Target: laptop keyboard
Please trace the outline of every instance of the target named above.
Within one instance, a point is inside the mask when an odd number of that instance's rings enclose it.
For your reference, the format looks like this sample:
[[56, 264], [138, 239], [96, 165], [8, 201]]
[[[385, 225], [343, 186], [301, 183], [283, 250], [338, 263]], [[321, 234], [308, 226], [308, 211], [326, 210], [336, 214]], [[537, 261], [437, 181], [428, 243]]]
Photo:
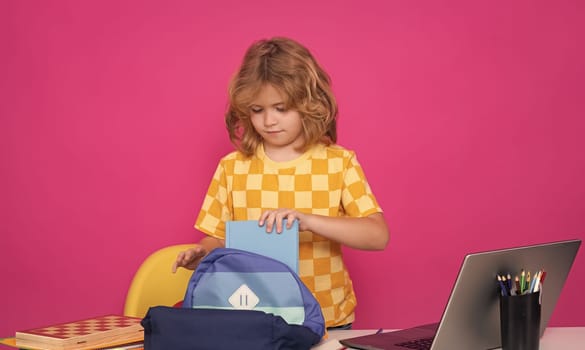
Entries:
[[433, 340], [433, 336], [428, 338], [423, 338], [395, 344], [395, 345], [411, 349], [426, 350], [430, 349]]

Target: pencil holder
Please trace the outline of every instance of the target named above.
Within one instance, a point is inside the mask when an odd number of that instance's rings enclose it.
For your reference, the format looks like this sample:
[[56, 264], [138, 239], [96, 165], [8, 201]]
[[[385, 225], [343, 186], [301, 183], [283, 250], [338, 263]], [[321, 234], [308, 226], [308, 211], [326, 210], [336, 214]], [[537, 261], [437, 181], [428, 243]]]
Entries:
[[502, 350], [538, 350], [539, 348], [541, 311], [540, 292], [535, 292], [522, 295], [506, 296], [500, 296], [500, 318], [501, 334]]

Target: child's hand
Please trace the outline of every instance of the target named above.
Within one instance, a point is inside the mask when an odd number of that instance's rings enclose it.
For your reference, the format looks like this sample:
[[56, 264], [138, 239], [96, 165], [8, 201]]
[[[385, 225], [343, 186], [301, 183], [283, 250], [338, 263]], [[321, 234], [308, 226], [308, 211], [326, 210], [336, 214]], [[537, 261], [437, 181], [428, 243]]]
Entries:
[[179, 253], [175, 262], [172, 267], [172, 271], [174, 274], [177, 270], [179, 266], [187, 269], [193, 270], [197, 267], [200, 262], [207, 254], [207, 250], [201, 246], [195, 246], [195, 247]]
[[259, 226], [263, 226], [266, 225], [266, 232], [272, 232], [274, 225], [276, 225], [276, 233], [283, 233], [283, 220], [286, 219], [287, 223], [286, 228], [289, 229], [293, 226], [293, 221], [298, 219], [300, 223], [305, 214], [304, 214], [292, 209], [281, 208], [279, 209], [266, 211], [260, 216], [259, 221]]

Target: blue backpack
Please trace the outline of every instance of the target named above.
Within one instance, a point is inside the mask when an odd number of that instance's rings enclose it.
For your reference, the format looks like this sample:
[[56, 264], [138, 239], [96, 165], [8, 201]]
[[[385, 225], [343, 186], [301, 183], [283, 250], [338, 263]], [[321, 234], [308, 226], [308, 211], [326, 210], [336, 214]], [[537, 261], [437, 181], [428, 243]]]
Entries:
[[287, 265], [277, 260], [258, 254], [230, 248], [217, 248], [205, 257], [194, 272], [188, 284], [182, 309], [166, 307], [154, 307], [150, 309], [142, 323], [145, 329], [145, 350], [171, 349], [180, 350], [212, 349], [217, 350], [238, 348], [243, 349], [267, 350], [280, 349], [307, 349], [319, 342], [325, 333], [325, 324], [320, 305], [300, 279]]

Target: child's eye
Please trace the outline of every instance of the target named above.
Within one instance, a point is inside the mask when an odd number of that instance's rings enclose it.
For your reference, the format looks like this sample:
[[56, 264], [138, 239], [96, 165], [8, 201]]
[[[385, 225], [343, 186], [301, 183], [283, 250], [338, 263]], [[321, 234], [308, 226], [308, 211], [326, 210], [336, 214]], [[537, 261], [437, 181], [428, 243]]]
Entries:
[[261, 112], [262, 112], [262, 108], [250, 108], [251, 112], [255, 114], [257, 114]]

